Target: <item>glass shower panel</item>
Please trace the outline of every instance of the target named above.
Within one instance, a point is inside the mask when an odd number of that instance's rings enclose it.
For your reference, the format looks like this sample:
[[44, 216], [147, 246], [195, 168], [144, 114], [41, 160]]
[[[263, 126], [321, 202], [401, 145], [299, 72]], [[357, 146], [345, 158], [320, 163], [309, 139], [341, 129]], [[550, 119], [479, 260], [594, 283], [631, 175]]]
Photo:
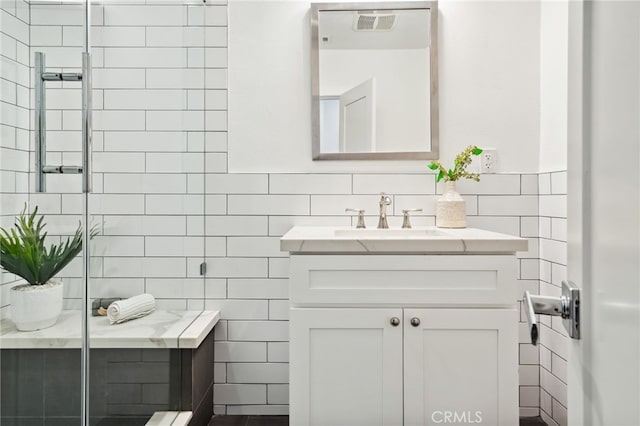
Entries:
[[204, 2], [182, 0], [147, 2], [106, 1], [97, 5], [99, 11], [92, 27], [92, 52], [97, 59], [93, 69], [94, 109], [93, 190], [89, 199], [92, 220], [101, 230], [91, 246], [92, 263], [99, 266], [92, 271], [89, 299], [98, 306], [106, 307], [115, 299], [122, 315], [133, 296], [147, 298], [143, 310], [155, 306], [152, 314], [120, 324], [110, 324], [111, 317], [97, 316], [91, 318], [91, 417], [96, 424], [144, 424], [154, 413], [164, 411], [192, 411], [191, 378], [191, 350], [179, 346], [179, 336], [204, 307], [204, 278], [201, 273], [205, 247], [204, 230], [204, 59], [205, 33], [203, 24]]
[[[81, 205], [81, 174], [46, 174], [46, 192], [36, 192], [36, 131], [38, 127], [47, 147], [41, 160], [54, 171], [62, 165], [81, 165], [81, 136], [82, 82], [76, 78], [81, 71], [82, 64], [84, 11], [83, 5], [19, 0], [0, 0], [0, 30], [2, 34], [0, 75], [2, 84], [1, 89], [0, 186], [2, 193], [0, 203], [2, 228], [11, 227], [22, 210], [31, 212], [37, 209], [44, 218], [47, 245], [64, 243], [80, 227], [84, 227]], [[0, 425], [48, 424], [79, 425], [81, 416], [81, 314], [84, 283], [82, 255], [79, 255], [56, 275], [63, 282], [63, 311], [54, 326], [38, 331], [18, 331], [14, 322], [18, 317], [16, 302], [11, 308], [11, 287], [26, 282], [19, 277], [3, 271], [0, 314], [2, 318], [0, 336], [1, 392]], [[42, 100], [43, 119], [37, 121], [36, 107], [38, 98]], [[99, 258], [91, 265], [100, 270]], [[36, 75], [37, 64], [44, 74]], [[42, 89], [35, 97], [38, 83]]]
[[[84, 37], [84, 5], [77, 1], [0, 0], [1, 17], [0, 86], [0, 225], [9, 228], [25, 205], [47, 216], [48, 243], [58, 243], [74, 233], [79, 224], [96, 232], [90, 246], [90, 292], [86, 296], [82, 256], [78, 256], [58, 275], [64, 281], [64, 312], [55, 326], [29, 334], [16, 331], [11, 319], [10, 288], [22, 282], [18, 276], [3, 272], [0, 278], [0, 337], [1, 390], [0, 425], [44, 424], [79, 425], [84, 401], [89, 401], [90, 425], [143, 425], [157, 411], [193, 411], [202, 423], [211, 410], [211, 397], [205, 391], [197, 401], [199, 377], [212, 377], [212, 354], [205, 353], [204, 362], [195, 376], [196, 351], [205, 346], [212, 348], [211, 336], [196, 349], [179, 345], [180, 334], [203, 311], [205, 295], [204, 260], [205, 67], [205, 4], [199, 1], [97, 1], [92, 8], [93, 108], [93, 191], [89, 196], [90, 221], [83, 223], [84, 194], [78, 166], [82, 165], [82, 83], [72, 76], [80, 74]], [[114, 325], [103, 315], [110, 301], [145, 294], [153, 296], [154, 311], [145, 317]], [[81, 322], [84, 308], [91, 309], [89, 325], [91, 351], [89, 396], [81, 398]], [[48, 171], [39, 186], [35, 168], [38, 145], [34, 141], [39, 129], [47, 143], [39, 158]], [[41, 52], [42, 71], [47, 73], [43, 97], [36, 97], [36, 52]], [[42, 120], [37, 120], [38, 99], [44, 99]], [[83, 305], [83, 297], [88, 297], [89, 307]]]

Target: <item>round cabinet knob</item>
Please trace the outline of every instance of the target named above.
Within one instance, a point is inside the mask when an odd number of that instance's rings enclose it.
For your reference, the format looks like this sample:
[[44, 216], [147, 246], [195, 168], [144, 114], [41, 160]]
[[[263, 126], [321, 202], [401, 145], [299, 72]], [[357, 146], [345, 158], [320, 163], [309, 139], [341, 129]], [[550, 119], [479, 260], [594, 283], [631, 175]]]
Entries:
[[390, 320], [390, 324], [395, 327], [396, 325], [397, 327], [400, 323], [400, 319], [397, 317], [392, 317]]
[[416, 327], [420, 325], [420, 319], [416, 317], [412, 317], [414, 318], [411, 318], [410, 322], [412, 326]]

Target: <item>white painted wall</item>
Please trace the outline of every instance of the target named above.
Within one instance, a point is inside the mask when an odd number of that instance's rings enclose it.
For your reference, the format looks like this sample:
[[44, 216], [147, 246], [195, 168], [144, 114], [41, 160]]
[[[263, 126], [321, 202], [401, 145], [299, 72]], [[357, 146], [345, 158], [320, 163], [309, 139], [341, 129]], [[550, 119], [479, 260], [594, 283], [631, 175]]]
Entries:
[[568, 49], [568, 1], [541, 1], [540, 14], [540, 141], [540, 172], [546, 172], [566, 170], [567, 164], [567, 117]]
[[[537, 172], [539, 165], [539, 31], [540, 5], [538, 1], [500, 2], [469, 2], [444, 0], [439, 3], [440, 142], [442, 158], [451, 161], [455, 154], [470, 144], [498, 148], [502, 172]], [[229, 4], [229, 91], [229, 170], [235, 172], [410, 171], [421, 172], [425, 170], [425, 162], [312, 162], [311, 157], [310, 100], [310, 48], [309, 3], [305, 1], [253, 1], [231, 0]]]

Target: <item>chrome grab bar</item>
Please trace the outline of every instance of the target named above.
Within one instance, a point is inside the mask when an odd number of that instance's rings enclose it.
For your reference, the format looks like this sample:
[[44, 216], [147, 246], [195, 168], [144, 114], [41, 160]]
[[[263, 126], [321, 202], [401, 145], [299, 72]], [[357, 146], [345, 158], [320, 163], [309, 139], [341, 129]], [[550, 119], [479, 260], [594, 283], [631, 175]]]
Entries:
[[523, 299], [523, 304], [527, 319], [532, 344], [536, 346], [539, 338], [539, 326], [536, 318], [536, 314], [541, 314], [553, 316], [561, 316], [563, 319], [563, 324], [570, 337], [576, 339], [580, 339], [580, 289], [574, 287], [572, 282], [562, 281], [562, 297], [556, 297], [531, 295], [529, 291], [525, 291]]
[[[91, 66], [89, 54], [83, 52], [83, 64], [82, 73], [58, 73], [45, 71], [45, 54], [41, 52], [35, 52], [34, 64], [35, 74], [35, 124], [34, 128], [36, 145], [35, 150], [35, 163], [36, 173], [35, 188], [36, 192], [46, 192], [46, 174], [82, 174], [84, 170], [89, 171], [83, 180], [83, 189], [88, 188], [87, 192], [91, 190], [90, 163], [90, 156], [88, 154], [89, 162], [85, 164], [85, 149], [91, 150], [91, 115], [89, 111], [91, 104]], [[83, 91], [83, 166], [53, 165], [48, 165], [46, 161], [46, 94], [45, 81], [82, 81]]]

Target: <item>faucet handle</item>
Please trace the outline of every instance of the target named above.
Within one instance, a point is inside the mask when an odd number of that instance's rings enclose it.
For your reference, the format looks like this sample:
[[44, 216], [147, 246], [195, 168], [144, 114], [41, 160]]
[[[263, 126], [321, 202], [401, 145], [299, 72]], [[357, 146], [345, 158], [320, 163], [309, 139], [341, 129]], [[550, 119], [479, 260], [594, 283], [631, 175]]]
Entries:
[[365, 210], [363, 209], [347, 208], [346, 207], [345, 212], [353, 212], [358, 214], [358, 220], [356, 228], [364, 229], [366, 227], [364, 219], [364, 214]]
[[422, 208], [412, 208], [410, 209], [404, 209], [402, 210], [403, 214], [403, 220], [402, 229], [408, 229], [412, 228], [410, 221], [410, 218], [409, 213], [411, 212], [415, 212], [422, 211]]

